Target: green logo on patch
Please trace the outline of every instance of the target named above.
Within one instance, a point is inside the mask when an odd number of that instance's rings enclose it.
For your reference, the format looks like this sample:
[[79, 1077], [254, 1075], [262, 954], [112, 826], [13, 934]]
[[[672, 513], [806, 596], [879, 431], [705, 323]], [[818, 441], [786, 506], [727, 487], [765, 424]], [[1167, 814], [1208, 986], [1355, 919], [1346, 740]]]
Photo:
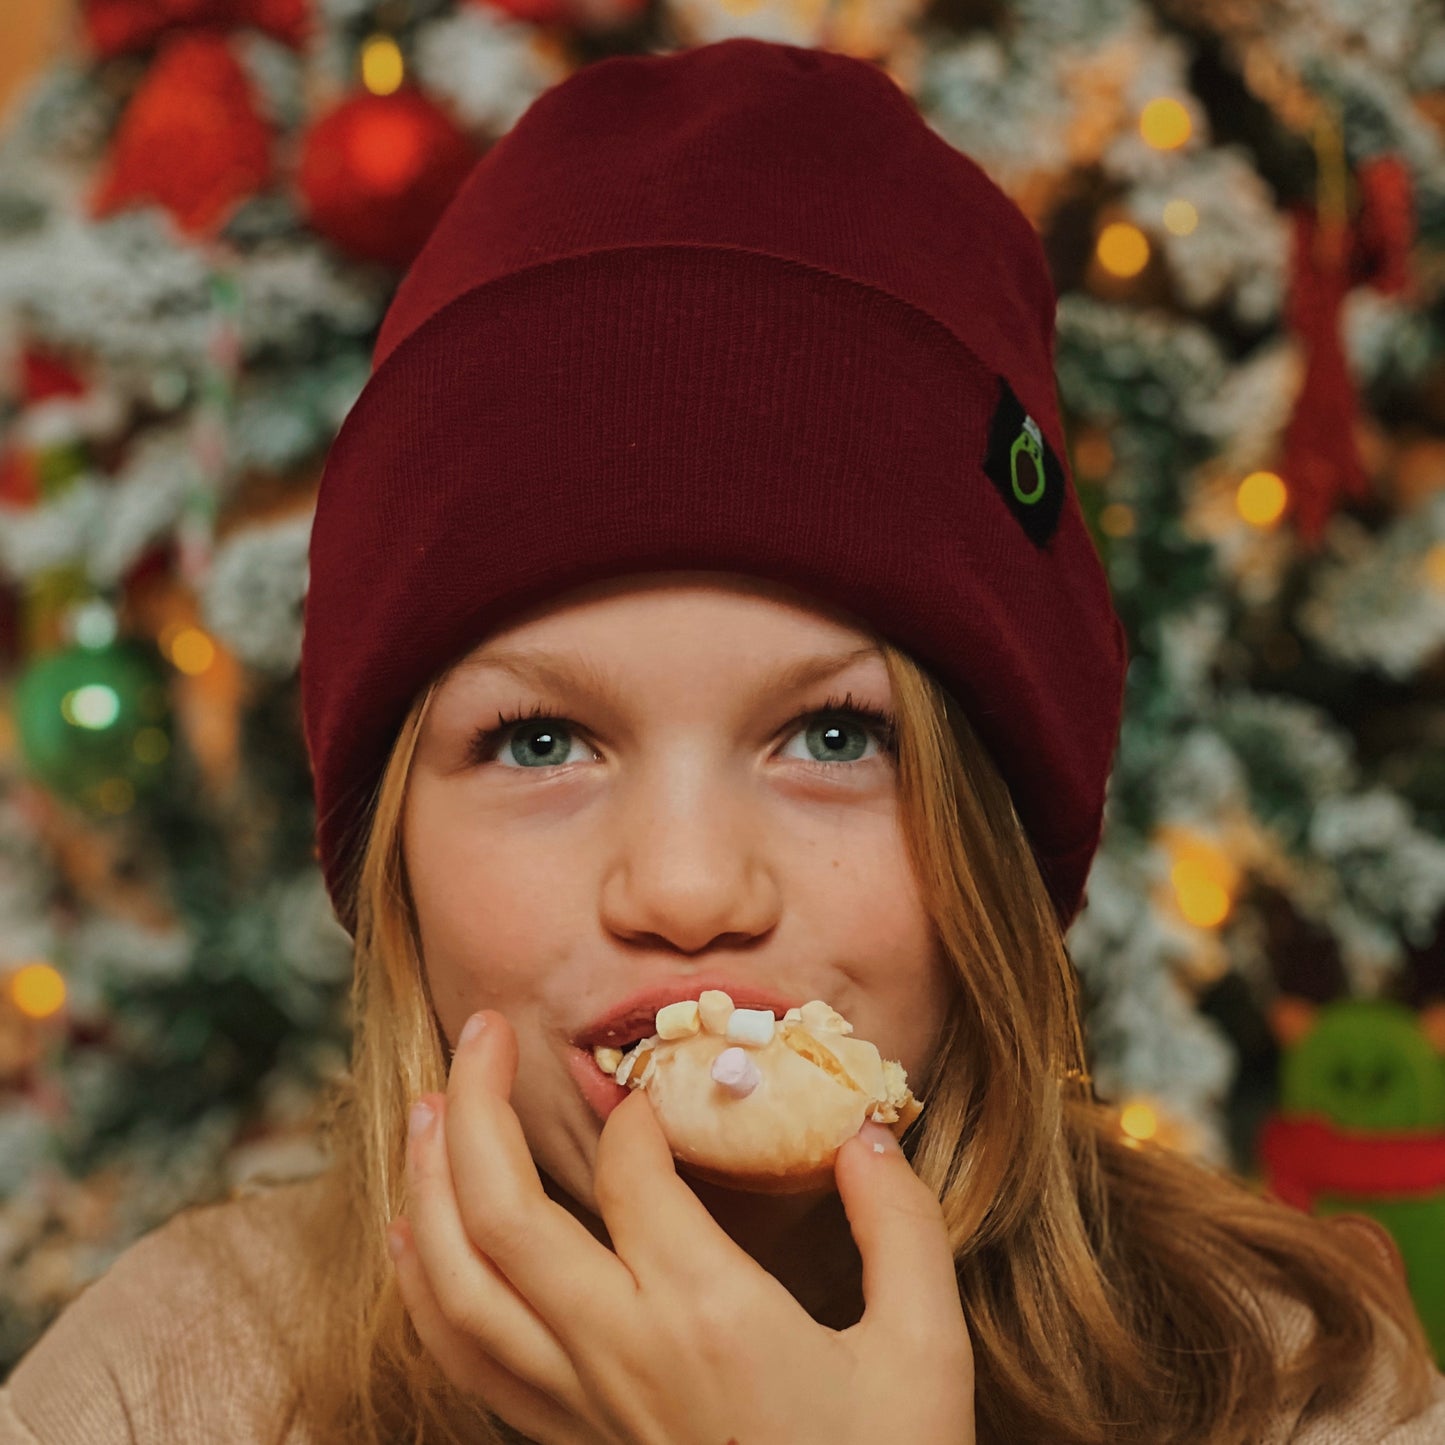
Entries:
[[1005, 379], [1000, 377], [998, 400], [990, 424], [983, 470], [995, 485], [1005, 504], [1035, 545], [1044, 548], [1056, 530], [1067, 484], [1064, 470], [1037, 422], [1028, 414]]
[[[1013, 443], [1010, 454], [1011, 479], [1014, 493], [1019, 501], [1027, 505], [1033, 505], [1042, 497], [1046, 483], [1043, 460], [1044, 449], [1041, 431], [1032, 418], [1026, 416], [1022, 430]], [[1020, 475], [1020, 456], [1026, 459], [1025, 466], [1031, 473], [1030, 489], [1025, 491]]]

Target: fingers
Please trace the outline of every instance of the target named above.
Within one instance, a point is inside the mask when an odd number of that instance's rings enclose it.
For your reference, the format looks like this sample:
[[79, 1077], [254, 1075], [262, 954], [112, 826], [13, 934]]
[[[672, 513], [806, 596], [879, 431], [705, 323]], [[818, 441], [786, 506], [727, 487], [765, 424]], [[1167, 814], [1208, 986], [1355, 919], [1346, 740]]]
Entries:
[[637, 1288], [628, 1268], [570, 1213], [546, 1195], [519, 1121], [508, 1100], [517, 1065], [516, 1036], [503, 1016], [490, 1011], [478, 1016], [487, 1024], [480, 1034], [460, 1044], [453, 1059], [446, 1097], [446, 1151], [462, 1231], [547, 1326], [569, 1356], [616, 1331]]
[[440, 1112], [410, 1139], [407, 1151], [408, 1214], [413, 1247], [406, 1252], [414, 1271], [423, 1275], [440, 1316], [452, 1331], [498, 1362], [502, 1368], [566, 1403], [574, 1401], [580, 1392], [570, 1360], [542, 1318], [470, 1240], [459, 1213], [444, 1140], [447, 1102], [443, 1096], [429, 1095], [422, 1101]]
[[390, 1227], [401, 1248], [394, 1257], [400, 1296], [419, 1338], [446, 1378], [457, 1390], [482, 1400], [488, 1408], [525, 1435], [545, 1445], [569, 1440], [568, 1428], [576, 1423], [572, 1415], [543, 1391], [523, 1381], [485, 1353], [475, 1340], [449, 1322], [424, 1269], [408, 1222], [402, 1217]]
[[872, 1323], [895, 1338], [919, 1341], [932, 1352], [941, 1349], [972, 1367], [971, 1347], [959, 1297], [953, 1256], [942, 1211], [932, 1191], [914, 1172], [894, 1135], [884, 1126], [868, 1124], [841, 1148], [834, 1168], [839, 1191], [862, 1262], [865, 1317], [851, 1329], [861, 1331]]
[[718, 1280], [753, 1273], [757, 1284], [770, 1284], [773, 1278], [727, 1236], [685, 1181], [678, 1176], [668, 1141], [644, 1091], [638, 1089], [613, 1110], [603, 1126], [594, 1161], [593, 1194], [615, 1249], [643, 1290], [666, 1287], [692, 1296], [701, 1285], [715, 1286]]

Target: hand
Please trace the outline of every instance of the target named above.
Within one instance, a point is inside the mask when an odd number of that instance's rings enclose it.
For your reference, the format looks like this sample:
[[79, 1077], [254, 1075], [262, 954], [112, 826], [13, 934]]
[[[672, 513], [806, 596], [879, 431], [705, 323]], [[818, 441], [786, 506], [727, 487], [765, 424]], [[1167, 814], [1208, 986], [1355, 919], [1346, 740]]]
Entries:
[[921, 1445], [974, 1445], [973, 1359], [941, 1208], [896, 1146], [877, 1154], [862, 1136], [843, 1144], [834, 1173], [862, 1264], [865, 1313], [856, 1325], [839, 1332], [817, 1324], [782, 1285], [727, 1236], [680, 1176], [645, 1091], [636, 1090], [605, 1121], [595, 1158], [594, 1195], [615, 1254], [545, 1193], [509, 1096], [517, 1066], [516, 1035], [501, 1014], [486, 1012], [482, 1034], [457, 1049], [445, 1095], [426, 1095], [436, 1117], [408, 1144], [408, 1217], [399, 1221], [398, 1285], [417, 1333], [449, 1381], [542, 1445], [870, 1445], [893, 1438]]

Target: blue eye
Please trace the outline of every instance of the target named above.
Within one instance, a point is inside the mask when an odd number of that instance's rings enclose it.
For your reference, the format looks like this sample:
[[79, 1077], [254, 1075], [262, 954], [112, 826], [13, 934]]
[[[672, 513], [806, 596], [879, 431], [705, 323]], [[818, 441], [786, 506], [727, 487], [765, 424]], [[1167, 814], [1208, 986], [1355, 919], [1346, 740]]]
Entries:
[[854, 710], [837, 709], [813, 713], [799, 720], [808, 724], [793, 736], [801, 736], [809, 750], [814, 755], [800, 761], [827, 767], [839, 762], [851, 762], [867, 760], [859, 755], [867, 746], [870, 739], [877, 741], [880, 749], [887, 750], [888, 744], [885, 736], [886, 720], [877, 714], [864, 714]]
[[[849, 736], [866, 735], [861, 746], [866, 750], [867, 736], [876, 741], [882, 754], [896, 756], [896, 719], [889, 713], [855, 705], [850, 692], [843, 698], [830, 698], [822, 707], [802, 713], [789, 724], [789, 737], [804, 723], [810, 724], [802, 735], [814, 756], [801, 762], [806, 766], [831, 770], [843, 763], [873, 761], [857, 751]], [[580, 742], [580, 732], [570, 720], [547, 713], [541, 703], [529, 710], [498, 715], [497, 727], [477, 730], [469, 744], [468, 763], [474, 766], [496, 761], [500, 746], [511, 734], [507, 757], [522, 770], [554, 770], [568, 762], [573, 742]]]

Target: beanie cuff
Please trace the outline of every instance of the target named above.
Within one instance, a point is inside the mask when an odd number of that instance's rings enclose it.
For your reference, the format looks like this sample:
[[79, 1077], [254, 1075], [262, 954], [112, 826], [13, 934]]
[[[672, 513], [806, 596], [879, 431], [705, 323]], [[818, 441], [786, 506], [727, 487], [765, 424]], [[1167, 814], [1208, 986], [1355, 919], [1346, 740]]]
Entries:
[[950, 328], [906, 300], [822, 268], [740, 247], [667, 244], [596, 249], [513, 272], [467, 290], [427, 317], [389, 352], [345, 421], [329, 454], [314, 521], [302, 667], [307, 743], [316, 782], [319, 854], [341, 922], [355, 933], [354, 897], [345, 872], [360, 846], [371, 797], [399, 727], [420, 689], [514, 614], [560, 592], [604, 578], [673, 569], [716, 569], [770, 578], [816, 596], [912, 655], [954, 693], [1008, 785], [1063, 926], [1075, 915], [1099, 832], [1103, 794], [1122, 707], [1123, 634], [1071, 484], [1052, 407], [1027, 415], [1048, 464], [1026, 474], [1057, 508], [1042, 540], [996, 471], [1000, 417], [1015, 420], [1037, 379], [992, 371]]

